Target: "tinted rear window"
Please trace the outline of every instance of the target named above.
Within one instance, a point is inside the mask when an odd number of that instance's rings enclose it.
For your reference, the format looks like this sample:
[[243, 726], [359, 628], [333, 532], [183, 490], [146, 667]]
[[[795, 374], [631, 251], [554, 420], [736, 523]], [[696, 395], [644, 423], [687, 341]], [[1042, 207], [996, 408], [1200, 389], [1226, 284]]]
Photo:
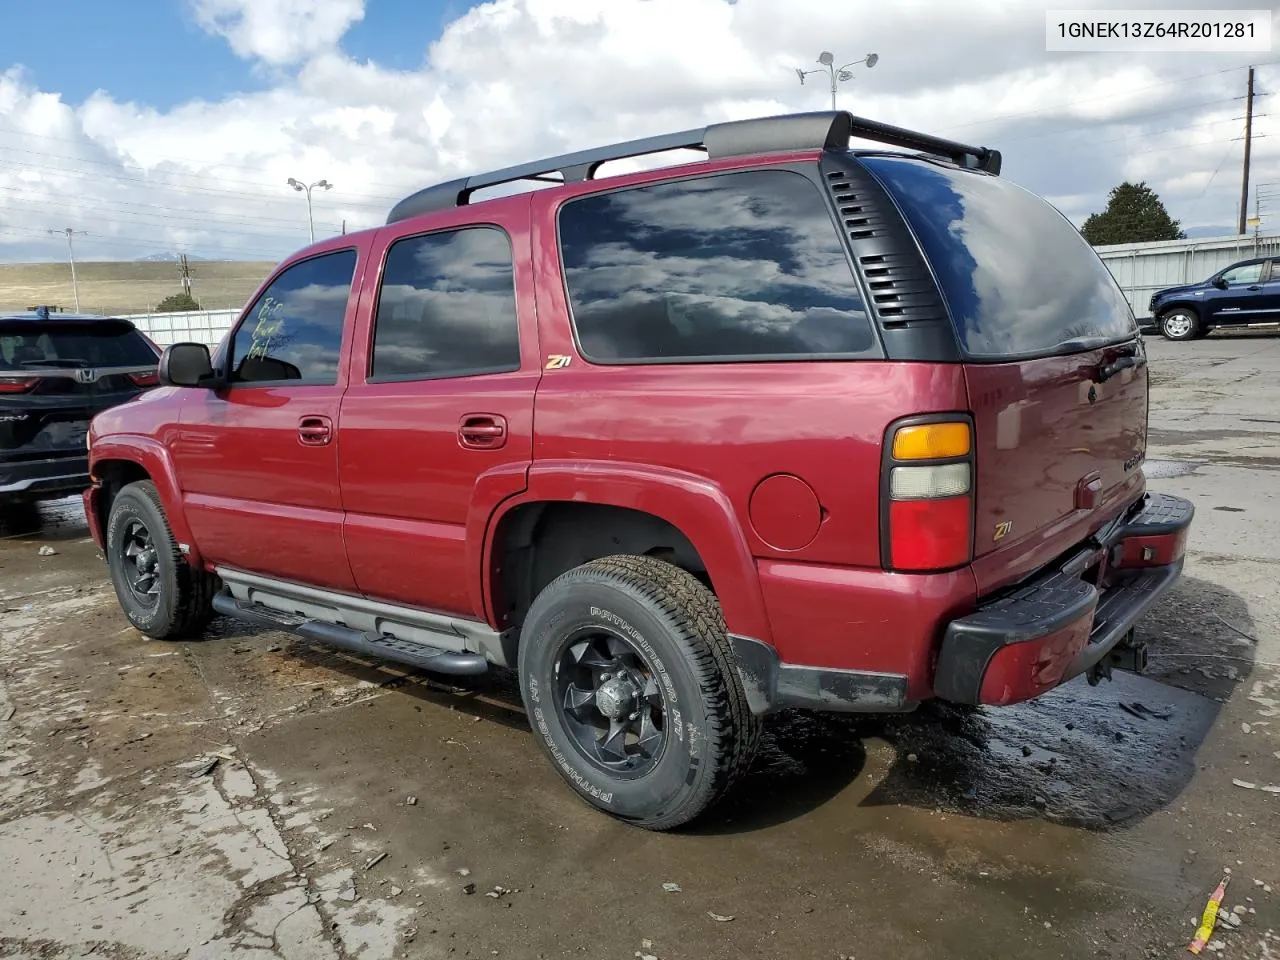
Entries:
[[93, 321], [89, 323], [21, 321], [7, 323], [0, 320], [0, 371], [55, 367], [121, 367], [154, 365], [157, 361], [156, 356], [139, 333], [129, 324], [116, 321]]
[[899, 204], [939, 280], [963, 350], [969, 357], [995, 359], [1053, 353], [1069, 340], [1080, 338], [1124, 339], [1137, 333], [1132, 311], [1115, 279], [1073, 225], [1049, 203], [1005, 179], [952, 169], [928, 161], [905, 158], [861, 157]]

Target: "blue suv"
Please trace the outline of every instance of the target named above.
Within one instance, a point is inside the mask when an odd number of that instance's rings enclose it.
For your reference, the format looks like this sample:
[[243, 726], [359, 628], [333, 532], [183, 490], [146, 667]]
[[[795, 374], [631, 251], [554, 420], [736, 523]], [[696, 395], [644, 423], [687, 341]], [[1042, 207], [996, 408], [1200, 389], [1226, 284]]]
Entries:
[[1253, 324], [1280, 323], [1280, 258], [1258, 258], [1233, 264], [1202, 282], [1167, 288], [1154, 293], [1150, 302], [1150, 311], [1162, 335], [1169, 340], [1184, 341], [1206, 336], [1214, 327]]

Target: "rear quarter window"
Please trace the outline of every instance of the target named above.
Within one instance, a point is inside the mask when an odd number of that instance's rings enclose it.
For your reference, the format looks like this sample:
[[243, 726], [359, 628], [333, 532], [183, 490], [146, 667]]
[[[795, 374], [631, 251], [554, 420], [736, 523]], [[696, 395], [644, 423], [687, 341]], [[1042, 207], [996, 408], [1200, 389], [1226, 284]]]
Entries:
[[903, 157], [863, 157], [859, 158], [897, 202], [937, 277], [963, 352], [972, 359], [1003, 360], [1061, 352], [1067, 341], [1082, 338], [1119, 341], [1138, 332], [1130, 305], [1109, 271], [1070, 221], [1043, 199], [1003, 178], [945, 167], [930, 161]]
[[672, 181], [616, 190], [567, 201], [559, 215], [560, 244], [575, 330], [584, 357], [598, 363], [719, 362], [879, 355], [879, 346], [827, 202], [814, 184], [798, 173], [782, 170], [759, 170]]

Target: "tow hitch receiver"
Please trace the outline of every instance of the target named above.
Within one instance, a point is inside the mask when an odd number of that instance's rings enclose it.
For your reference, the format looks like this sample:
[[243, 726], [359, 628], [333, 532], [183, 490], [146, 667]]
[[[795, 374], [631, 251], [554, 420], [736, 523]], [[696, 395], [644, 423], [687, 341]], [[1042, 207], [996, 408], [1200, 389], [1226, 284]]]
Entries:
[[1103, 679], [1110, 680], [1112, 670], [1121, 670], [1138, 674], [1144, 673], [1147, 667], [1148, 655], [1146, 642], [1136, 640], [1134, 631], [1130, 630], [1123, 640], [1102, 660], [1093, 667], [1088, 675], [1088, 680], [1091, 685], [1096, 685]]

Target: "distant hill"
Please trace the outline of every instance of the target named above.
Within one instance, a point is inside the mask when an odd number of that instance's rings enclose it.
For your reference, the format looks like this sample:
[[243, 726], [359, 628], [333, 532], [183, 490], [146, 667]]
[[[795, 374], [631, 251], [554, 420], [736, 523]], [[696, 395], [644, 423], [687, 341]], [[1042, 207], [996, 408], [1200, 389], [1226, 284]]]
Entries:
[[[162, 299], [182, 290], [177, 262], [167, 259], [148, 258], [143, 261], [77, 262], [76, 267], [81, 312], [98, 314], [128, 314], [150, 312]], [[74, 310], [75, 302], [68, 263], [39, 263], [0, 264], [0, 310], [23, 310], [34, 304], [49, 304]], [[204, 309], [242, 308], [274, 266], [275, 262], [191, 260], [192, 293]]]

